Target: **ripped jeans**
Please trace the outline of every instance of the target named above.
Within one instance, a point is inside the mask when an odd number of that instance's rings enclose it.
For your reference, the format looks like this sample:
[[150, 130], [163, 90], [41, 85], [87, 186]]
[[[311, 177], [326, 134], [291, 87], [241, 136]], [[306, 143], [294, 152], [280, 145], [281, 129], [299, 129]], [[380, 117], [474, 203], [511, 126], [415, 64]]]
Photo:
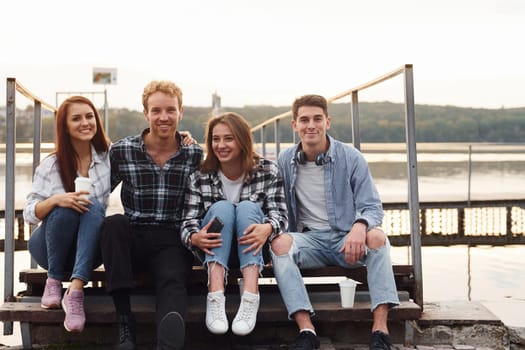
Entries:
[[[225, 267], [225, 273], [229, 270], [232, 254], [238, 256], [239, 264], [241, 270], [245, 267], [251, 265], [258, 265], [260, 272], [264, 265], [262, 250], [257, 254], [253, 256], [253, 250], [245, 253], [241, 252], [248, 246], [237, 244], [237, 239], [242, 236], [244, 231], [249, 225], [263, 223], [264, 218], [264, 214], [260, 206], [256, 203], [249, 201], [245, 201], [235, 204], [225, 200], [221, 200], [213, 204], [209, 209], [203, 219], [201, 228], [216, 216], [220, 218], [225, 225], [221, 231], [222, 246], [212, 249], [214, 255], [204, 254], [200, 250], [196, 256], [203, 262], [205, 268], [212, 262], [216, 262]], [[231, 251], [236, 248], [236, 252]]]
[[301, 274], [300, 269], [318, 268], [330, 265], [336, 265], [349, 268], [367, 265], [367, 277], [371, 300], [371, 308], [372, 312], [379, 304], [399, 305], [399, 301], [390, 256], [390, 244], [386, 236], [385, 245], [375, 250], [366, 248], [366, 255], [354, 265], [347, 264], [344, 254], [339, 252], [346, 238], [347, 232], [321, 231], [309, 231], [305, 233], [292, 232], [287, 234], [292, 235], [293, 241], [290, 251], [284, 255], [276, 255], [271, 251], [274, 272], [280, 292], [288, 312], [289, 319], [297, 311], [308, 311], [313, 315], [314, 311], [309, 299]]

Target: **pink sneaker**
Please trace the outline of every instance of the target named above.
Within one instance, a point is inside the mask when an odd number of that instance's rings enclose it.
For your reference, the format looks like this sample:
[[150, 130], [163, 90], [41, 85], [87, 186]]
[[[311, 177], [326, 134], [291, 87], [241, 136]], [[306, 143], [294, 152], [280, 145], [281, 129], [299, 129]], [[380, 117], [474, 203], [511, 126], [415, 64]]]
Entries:
[[41, 307], [47, 309], [60, 309], [60, 303], [62, 295], [62, 285], [61, 281], [48, 277], [46, 281], [45, 287], [43, 295], [41, 299]]
[[80, 332], [83, 330], [85, 322], [84, 303], [84, 295], [83, 290], [68, 290], [64, 294], [62, 301], [62, 307], [65, 313], [65, 317], [64, 324], [65, 329], [70, 332]]

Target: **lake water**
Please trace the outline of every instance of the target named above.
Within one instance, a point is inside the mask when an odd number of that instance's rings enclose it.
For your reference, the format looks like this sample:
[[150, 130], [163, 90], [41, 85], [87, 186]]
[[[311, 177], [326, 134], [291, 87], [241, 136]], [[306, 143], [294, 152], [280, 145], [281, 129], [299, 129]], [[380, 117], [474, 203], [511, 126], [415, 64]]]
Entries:
[[[451, 300], [473, 300], [480, 301], [510, 326], [525, 327], [525, 245], [500, 247], [476, 246], [422, 247], [423, 282], [424, 302]], [[525, 199], [525, 144], [505, 145], [472, 144], [469, 181], [469, 144], [418, 144], [418, 182], [420, 201], [439, 201], [475, 199]], [[362, 144], [361, 148], [367, 160], [381, 196], [384, 202], [406, 201], [407, 196], [406, 157], [403, 144]], [[21, 208], [31, 184], [31, 154], [17, 154], [15, 195], [17, 208]], [[392, 262], [402, 264], [409, 263], [409, 247], [392, 247]], [[5, 157], [0, 153], [0, 208], [4, 209], [5, 191]], [[15, 257], [15, 272], [30, 266], [28, 252], [16, 252]], [[16, 335], [4, 336], [0, 333], [0, 343], [15, 345], [21, 344], [18, 326], [15, 326]], [[120, 211], [118, 192], [111, 194], [109, 213]], [[4, 253], [0, 257], [0, 270], [4, 271]], [[24, 290], [24, 285], [16, 284], [14, 292]], [[272, 159], [272, 149], [267, 147], [268, 157]], [[0, 234], [3, 238], [3, 225]], [[3, 291], [3, 278], [0, 287]], [[0, 322], [0, 331], [4, 328]]]
[[[434, 201], [465, 200], [469, 198], [473, 200], [494, 199], [514, 199], [525, 198], [525, 144], [476, 144], [454, 143], [421, 143], [417, 145], [418, 151], [418, 184], [420, 201]], [[393, 202], [406, 201], [408, 190], [406, 156], [404, 144], [369, 144], [363, 143], [361, 149], [370, 166], [371, 171], [383, 202]], [[15, 199], [17, 208], [23, 207], [26, 195], [31, 185], [31, 170], [32, 154], [23, 152], [16, 155], [16, 168]], [[5, 154], [0, 152], [0, 209], [4, 209], [5, 187]], [[275, 157], [273, 145], [267, 145], [267, 157], [271, 159]], [[470, 175], [469, 177], [469, 144], [471, 148]], [[282, 151], [291, 144], [281, 144]]]

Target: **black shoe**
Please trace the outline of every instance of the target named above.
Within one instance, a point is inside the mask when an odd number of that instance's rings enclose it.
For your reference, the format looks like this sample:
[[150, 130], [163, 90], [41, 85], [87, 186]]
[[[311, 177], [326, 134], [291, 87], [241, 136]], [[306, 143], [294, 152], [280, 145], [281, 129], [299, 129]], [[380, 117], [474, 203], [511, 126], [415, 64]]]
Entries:
[[374, 331], [371, 336], [370, 345], [370, 350], [391, 350], [391, 345], [392, 347], [391, 341], [389, 335], [383, 332], [379, 331]]
[[289, 347], [290, 350], [316, 350], [320, 348], [320, 343], [316, 335], [309, 331], [302, 331], [299, 335]]
[[162, 319], [158, 326], [157, 337], [157, 350], [178, 350], [183, 348], [185, 337], [185, 325], [184, 321], [182, 317], [178, 312], [173, 311], [166, 314]]
[[130, 314], [130, 315], [118, 315], [119, 331], [119, 343], [116, 350], [136, 350], [136, 325], [134, 316]]

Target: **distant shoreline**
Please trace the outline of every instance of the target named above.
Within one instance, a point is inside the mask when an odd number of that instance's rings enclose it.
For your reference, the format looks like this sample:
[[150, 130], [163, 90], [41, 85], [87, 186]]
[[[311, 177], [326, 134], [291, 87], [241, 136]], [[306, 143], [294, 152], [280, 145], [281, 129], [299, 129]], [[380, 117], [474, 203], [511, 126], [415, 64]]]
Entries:
[[[503, 143], [489, 142], [485, 143], [475, 142], [418, 142], [416, 145], [418, 152], [466, 152], [470, 144], [475, 152], [496, 152], [500, 153], [517, 152], [525, 152], [525, 142], [521, 143], [509, 142], [511, 143]], [[364, 153], [383, 152], [404, 152], [406, 148], [406, 144], [401, 142], [399, 143], [389, 143], [379, 142], [377, 143], [361, 143], [361, 149]], [[33, 143], [16, 143], [16, 151], [19, 153], [31, 153], [33, 149]], [[53, 151], [55, 147], [55, 143], [41, 143], [41, 153], [48, 153]], [[281, 142], [281, 149], [285, 149], [294, 144], [291, 142]], [[5, 153], [6, 147], [5, 143], [0, 144], [0, 153]], [[267, 142], [266, 147], [274, 147], [274, 142]], [[262, 147], [261, 142], [255, 142], [255, 146]]]

